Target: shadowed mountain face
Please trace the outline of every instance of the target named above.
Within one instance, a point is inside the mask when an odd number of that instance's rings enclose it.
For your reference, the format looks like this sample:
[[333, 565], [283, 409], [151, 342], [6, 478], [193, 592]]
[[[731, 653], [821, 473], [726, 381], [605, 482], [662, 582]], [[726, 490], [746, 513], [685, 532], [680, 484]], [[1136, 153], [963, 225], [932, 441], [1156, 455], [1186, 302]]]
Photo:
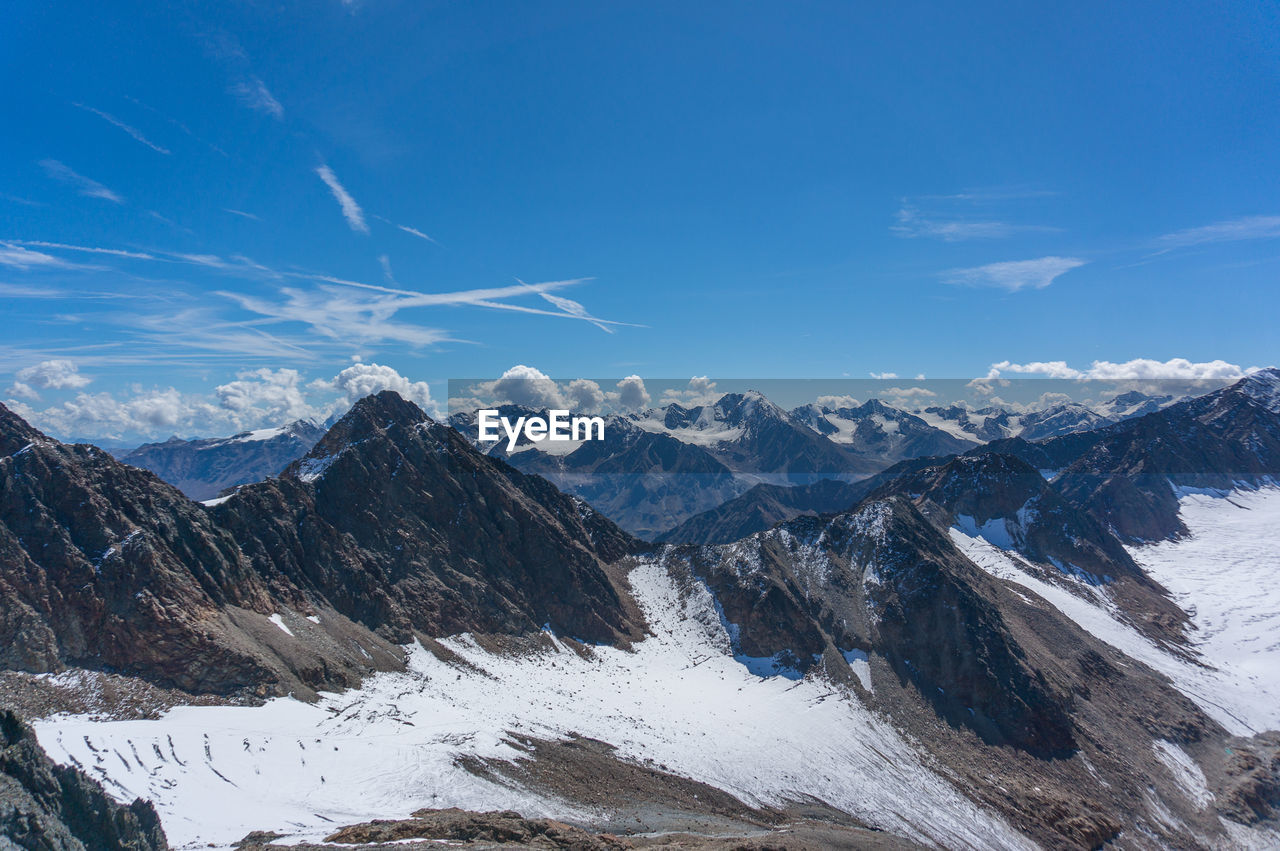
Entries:
[[74, 666], [139, 675], [159, 684], [197, 692], [279, 694], [353, 685], [373, 670], [399, 667], [401, 652], [388, 642], [467, 631], [523, 634], [549, 625], [562, 634], [603, 642], [626, 642], [641, 630], [623, 592], [603, 567], [638, 544], [583, 503], [474, 451], [463, 438], [391, 392], [359, 402], [310, 453], [278, 479], [245, 487], [213, 511], [190, 501], [148, 472], [120, 463], [95, 447], [60, 445], [0, 407], [0, 531], [0, 665], [16, 671], [47, 672]]
[[456, 429], [432, 421], [418, 407], [389, 391], [363, 399], [305, 456], [275, 479], [245, 487], [211, 511], [219, 526], [232, 532], [256, 573], [270, 581], [283, 581], [329, 601], [338, 611], [397, 642], [410, 642], [416, 630], [432, 636], [469, 631], [488, 633], [528, 633], [548, 625], [557, 632], [595, 642], [622, 643], [639, 636], [640, 624], [628, 612], [624, 594], [603, 567], [639, 544], [580, 500], [565, 495], [541, 478], [524, 475], [503, 462], [480, 455]]
[[324, 434], [323, 430], [311, 422], [299, 420], [282, 427], [241, 433], [230, 437], [183, 440], [175, 437], [165, 442], [147, 444], [117, 456], [124, 463], [152, 471], [195, 501], [214, 497], [227, 488], [261, 480], [277, 474], [293, 461], [305, 454]]
[[168, 846], [157, 814], [151, 803], [138, 800], [127, 806], [119, 804], [106, 794], [101, 785], [74, 767], [55, 765], [39, 745], [33, 731], [9, 711], [3, 709], [0, 713], [0, 836], [8, 841], [3, 846], [9, 848], [46, 849], [50, 851], [164, 851]]
[[[272, 645], [281, 632], [266, 619], [281, 606], [310, 611], [310, 606], [293, 587], [270, 588], [243, 558], [234, 539], [212, 522], [205, 510], [150, 473], [117, 462], [106, 453], [88, 445], [67, 446], [42, 436], [5, 410], [0, 415], [0, 447], [15, 450], [0, 459], [0, 658], [6, 668], [34, 672], [57, 671], [68, 665], [141, 674], [162, 684], [201, 691], [226, 692], [280, 682], [280, 689], [299, 686], [298, 678], [317, 686], [356, 682], [369, 666], [352, 651], [333, 654], [326, 673], [313, 677], [320, 653], [306, 645], [281, 649]], [[364, 642], [389, 665], [397, 658], [392, 649], [367, 634]]]
[[[1054, 480], [1055, 488], [1071, 501], [1087, 507], [1091, 513], [1125, 540], [1148, 541], [1183, 535], [1186, 530], [1178, 516], [1177, 489], [1209, 489], [1226, 491], [1238, 486], [1255, 486], [1280, 478], [1280, 369], [1265, 369], [1229, 387], [1096, 432], [1092, 441]], [[1045, 442], [1045, 451], [1055, 452], [1057, 440]]]
[[1004, 627], [988, 586], [995, 582], [966, 560], [944, 535], [903, 498], [869, 501], [856, 511], [827, 518], [802, 518], [721, 547], [675, 547], [663, 552], [666, 559], [684, 563], [711, 588], [736, 639], [734, 651], [747, 659], [770, 660], [777, 668], [804, 671], [818, 663], [840, 671], [843, 654], [873, 652], [885, 658], [902, 681], [911, 683], [947, 720], [973, 728], [989, 744], [1008, 744], [1042, 755], [1065, 755], [1076, 747], [1067, 717], [1070, 695], [1050, 685], [1026, 660]]
[[943, 527], [954, 526], [1042, 566], [1050, 566], [1064, 577], [1107, 588], [1108, 593], [1148, 636], [1161, 642], [1183, 643], [1189, 622], [1185, 613], [1168, 598], [1167, 591], [1144, 574], [1117, 538], [1088, 512], [1063, 497], [1032, 467], [1014, 456], [990, 453], [973, 456], [962, 456], [888, 480], [870, 493], [869, 498], [903, 495]]

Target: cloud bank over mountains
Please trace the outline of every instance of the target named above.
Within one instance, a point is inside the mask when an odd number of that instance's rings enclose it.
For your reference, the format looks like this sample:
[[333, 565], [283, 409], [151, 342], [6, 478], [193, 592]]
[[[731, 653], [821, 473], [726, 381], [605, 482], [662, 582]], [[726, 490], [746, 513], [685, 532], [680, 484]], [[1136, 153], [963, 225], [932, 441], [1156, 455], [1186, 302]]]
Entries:
[[[18, 372], [19, 380], [7, 389], [6, 404], [26, 420], [57, 437], [114, 439], [166, 437], [175, 433], [184, 436], [221, 435], [303, 419], [321, 422], [345, 412], [359, 398], [385, 390], [395, 391], [435, 416], [440, 412], [426, 382], [412, 380], [388, 365], [356, 362], [332, 376], [308, 381], [300, 370], [289, 368], [262, 368], [240, 371], [234, 380], [215, 386], [210, 394], [184, 393], [172, 387], [144, 388], [136, 384], [125, 393], [83, 392], [92, 379], [80, 374], [73, 362], [53, 359]], [[39, 407], [37, 389], [79, 389], [75, 396], [57, 404]]]

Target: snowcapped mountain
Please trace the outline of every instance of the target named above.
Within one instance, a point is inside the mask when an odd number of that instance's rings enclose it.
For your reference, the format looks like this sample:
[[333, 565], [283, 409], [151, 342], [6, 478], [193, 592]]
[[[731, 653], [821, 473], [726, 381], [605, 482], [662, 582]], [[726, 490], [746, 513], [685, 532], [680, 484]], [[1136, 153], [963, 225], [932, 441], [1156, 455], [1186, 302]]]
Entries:
[[146, 444], [124, 453], [115, 453], [124, 463], [152, 471], [194, 500], [212, 499], [227, 488], [262, 480], [278, 473], [290, 463], [308, 452], [324, 433], [322, 428], [307, 420], [298, 420], [283, 426], [243, 432], [229, 437], [186, 440], [174, 437], [162, 443]]
[[[94, 448], [58, 445], [0, 407], [0, 648], [0, 694], [25, 706], [50, 757], [81, 769], [119, 800], [150, 799], [177, 847], [229, 847], [253, 831], [278, 831], [286, 842], [326, 840], [369, 849], [387, 841], [451, 839], [449, 824], [559, 836], [578, 847], [642, 846], [676, 831], [709, 834], [707, 843], [810, 840], [817, 848], [871, 842], [963, 848], [1098, 847], [1272, 847], [1280, 837], [1280, 652], [1274, 641], [1280, 501], [1267, 485], [1280, 469], [1280, 372], [1117, 424], [1036, 442], [1012, 437], [949, 457], [908, 459], [866, 480], [754, 489], [708, 527], [714, 535], [797, 510], [813, 512], [722, 542], [646, 546], [518, 462], [625, 475], [628, 468], [733, 476], [732, 454], [773, 433], [848, 451], [792, 415], [744, 395], [719, 407], [675, 411], [672, 430], [627, 419], [610, 441], [554, 456], [517, 447], [508, 463], [389, 391], [360, 401], [302, 459], [208, 508]], [[1179, 528], [1157, 545], [1137, 546], [1125, 523], [1151, 523], [1158, 489], [1172, 494]], [[680, 430], [735, 435], [699, 445], [677, 439]]]
[[687, 408], [676, 403], [631, 415], [632, 422], [645, 431], [666, 433], [682, 442], [704, 447], [733, 471], [748, 474], [819, 478], [872, 472], [885, 466], [879, 459], [866, 457], [833, 443], [757, 392], [726, 394], [713, 404]]
[[971, 448], [980, 442], [971, 437], [959, 437], [954, 432], [930, 424], [923, 418], [872, 399], [856, 407], [828, 408], [811, 404], [792, 410], [791, 415], [828, 439], [861, 455], [892, 462], [910, 458], [958, 453]]
[[[1210, 489], [1225, 493], [1239, 487], [1255, 487], [1276, 482], [1280, 475], [1280, 370], [1272, 368], [1251, 375], [1230, 386], [1091, 433], [1084, 446], [1072, 445], [1079, 455], [1057, 475], [1053, 484], [1063, 495], [1088, 509], [1128, 541], [1152, 541], [1185, 534], [1186, 530], [1178, 515], [1179, 497], [1189, 491]], [[1066, 437], [1044, 442], [1047, 452]]]
[[[643, 538], [652, 537], [689, 517], [725, 502], [750, 487], [705, 447], [679, 441], [667, 433], [643, 430], [628, 417], [612, 416], [607, 419], [604, 440], [537, 444], [521, 436], [514, 451], [508, 451], [506, 442], [475, 444], [477, 449], [495, 458], [501, 458], [523, 472], [541, 475], [563, 491], [578, 496], [627, 531]], [[460, 413], [450, 417], [450, 424], [475, 442], [478, 434], [474, 414]], [[545, 416], [545, 412], [513, 406], [502, 406], [499, 414], [514, 419], [522, 416]]]

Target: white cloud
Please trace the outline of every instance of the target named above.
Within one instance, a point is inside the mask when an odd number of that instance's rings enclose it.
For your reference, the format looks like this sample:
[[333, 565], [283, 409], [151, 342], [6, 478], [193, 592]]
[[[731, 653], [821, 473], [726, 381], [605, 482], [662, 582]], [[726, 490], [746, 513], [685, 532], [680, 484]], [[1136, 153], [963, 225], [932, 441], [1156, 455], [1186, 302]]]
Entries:
[[1164, 251], [1212, 243], [1280, 238], [1280, 216], [1270, 215], [1259, 215], [1218, 222], [1204, 226], [1186, 229], [1160, 236], [1155, 242]]
[[[59, 437], [151, 439], [177, 433], [185, 435], [220, 436], [255, 428], [280, 425], [300, 418], [321, 421], [332, 415], [343, 413], [362, 396], [391, 389], [435, 415], [437, 409], [425, 382], [411, 380], [390, 367], [372, 363], [356, 363], [331, 378], [305, 382], [302, 373], [290, 368], [248, 370], [237, 373], [234, 380], [216, 386], [210, 394], [184, 393], [172, 388], [133, 388], [120, 393], [79, 393], [67, 402], [39, 409], [16, 399], [8, 399], [6, 404], [34, 425]], [[51, 370], [44, 381], [86, 381], [73, 371]]]
[[223, 211], [230, 214], [255, 221], [261, 221], [258, 215], [232, 208], [222, 208]]
[[50, 269], [55, 268], [77, 268], [74, 264], [57, 257], [41, 252], [33, 251], [12, 243], [0, 243], [0, 265], [25, 271], [34, 268]]
[[284, 109], [280, 103], [269, 90], [261, 79], [254, 75], [232, 86], [232, 91], [243, 104], [253, 110], [267, 114], [278, 120], [283, 119]]
[[817, 397], [816, 402], [819, 406], [832, 409], [851, 408], [857, 407], [861, 404], [859, 400], [849, 395], [822, 395]]
[[20, 370], [16, 374], [17, 381], [31, 388], [42, 389], [78, 389], [88, 385], [92, 379], [80, 374], [75, 363], [66, 359], [50, 359]]
[[1041, 289], [1049, 286], [1058, 277], [1088, 262], [1078, 258], [1048, 256], [1032, 260], [999, 262], [976, 267], [956, 269], [947, 272], [942, 279], [947, 283], [958, 285], [981, 287], [995, 287], [1014, 292], [1024, 289]]
[[39, 163], [49, 177], [72, 187], [80, 194], [88, 197], [97, 198], [119, 204], [123, 204], [123, 198], [105, 186], [76, 172], [58, 160], [46, 159]]
[[413, 227], [401, 224], [394, 225], [401, 230], [421, 239], [432, 243], [436, 243], [436, 240], [419, 230]]
[[384, 254], [378, 256], [379, 263], [383, 271], [385, 279], [393, 285], [397, 283], [393, 273], [388, 255]]
[[1138, 358], [1123, 362], [1096, 360], [1086, 369], [1073, 368], [1063, 361], [1017, 363], [1002, 361], [991, 365], [986, 379], [996, 379], [1005, 373], [1041, 375], [1049, 378], [1113, 380], [1179, 379], [1198, 380], [1228, 380], [1240, 378], [1257, 368], [1246, 368], [1220, 360], [1194, 362], [1184, 358], [1174, 358], [1164, 361], [1145, 358]]
[[101, 118], [129, 135], [143, 145], [159, 153], [167, 155], [172, 154], [169, 150], [150, 141], [138, 130], [110, 114], [92, 107], [77, 103], [76, 106]]
[[699, 377], [695, 376], [690, 379], [687, 388], [682, 390], [668, 389], [663, 391], [662, 404], [668, 404], [674, 402], [691, 407], [714, 404], [723, 394], [718, 391], [716, 383], [705, 376]]
[[869, 373], [872, 378], [880, 380], [885, 380], [896, 379], [900, 376], [893, 372], [872, 372]]
[[318, 383], [318, 389], [330, 389], [341, 394], [343, 403], [348, 407], [360, 398], [386, 390], [392, 390], [430, 413], [435, 413], [438, 407], [431, 397], [428, 384], [423, 381], [414, 381], [402, 375], [392, 367], [378, 364], [360, 362], [344, 369], [329, 381]]
[[921, 387], [889, 387], [882, 391], [882, 396], [900, 400], [915, 400], [915, 399], [936, 397], [938, 394], [931, 390]]
[[155, 260], [154, 256], [146, 253], [116, 249], [33, 240], [19, 240], [15, 243], [23, 245], [55, 249], [114, 256], [132, 259]]
[[342, 214], [353, 231], [368, 234], [369, 229], [360, 206], [338, 180], [334, 173], [327, 164], [323, 164], [316, 169], [316, 173], [328, 187], [339, 204]]
[[918, 210], [910, 206], [903, 206], [896, 215], [897, 223], [889, 229], [900, 238], [934, 238], [949, 242], [955, 242], [976, 239], [987, 239], [1006, 238], [1020, 231], [1042, 229], [1028, 226], [1018, 226], [1004, 221], [931, 218], [921, 216]]
[[573, 379], [567, 386], [564, 393], [566, 399], [570, 404], [571, 409], [578, 412], [589, 413], [599, 412], [605, 400], [605, 394], [596, 382], [586, 379]]
[[295, 369], [283, 368], [275, 370], [261, 368], [239, 372], [235, 380], [216, 387], [214, 393], [221, 407], [231, 412], [238, 421], [250, 420], [281, 423], [314, 416], [316, 411], [305, 399], [301, 385], [302, 375]]
[[622, 410], [640, 410], [648, 406], [651, 398], [641, 377], [637, 375], [630, 375], [617, 383], [616, 403]]
[[549, 376], [534, 367], [519, 364], [505, 371], [499, 379], [481, 386], [483, 392], [501, 402], [507, 402], [533, 408], [566, 408], [560, 388]]

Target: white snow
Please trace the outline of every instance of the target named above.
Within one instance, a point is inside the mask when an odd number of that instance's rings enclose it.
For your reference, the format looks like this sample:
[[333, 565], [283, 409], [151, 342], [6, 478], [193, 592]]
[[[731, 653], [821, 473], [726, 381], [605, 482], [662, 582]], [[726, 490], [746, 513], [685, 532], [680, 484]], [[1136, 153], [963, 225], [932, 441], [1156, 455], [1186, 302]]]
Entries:
[[226, 495], [228, 496], [223, 496], [201, 501], [201, 504], [209, 507], [213, 507], [221, 504], [230, 499], [232, 495]]
[[969, 537], [981, 539], [990, 544], [1003, 550], [1012, 550], [1016, 548], [1007, 520], [1003, 518], [994, 518], [979, 525], [974, 517], [966, 515], [957, 515], [955, 519], [957, 529]]
[[1208, 789], [1203, 772], [1190, 756], [1176, 744], [1165, 740], [1157, 740], [1153, 746], [1156, 756], [1170, 772], [1189, 800], [1203, 809], [1211, 804], [1214, 796]]
[[282, 616], [278, 613], [274, 613], [269, 616], [269, 620], [281, 630], [292, 637], [294, 634], [284, 622]]
[[322, 477], [341, 452], [333, 455], [311, 458], [305, 458], [299, 466], [298, 478], [304, 482], [312, 482]]
[[1280, 573], [1275, 566], [1280, 547], [1280, 490], [1267, 490], [1220, 500], [1194, 495], [1183, 499], [1183, 518], [1193, 535], [1188, 539], [1130, 550], [1137, 560], [1156, 579], [1167, 586], [1200, 629], [1193, 636], [1203, 664], [1196, 664], [1161, 648], [1124, 621], [1103, 588], [1077, 581], [1074, 591], [1038, 578], [998, 546], [955, 527], [950, 537], [973, 562], [993, 575], [1014, 582], [1035, 592], [1088, 632], [1171, 679], [1173, 685], [1233, 734], [1246, 735], [1280, 728], [1280, 643], [1276, 633], [1280, 609]]
[[655, 633], [630, 652], [601, 646], [589, 660], [563, 647], [525, 655], [492, 655], [465, 635], [443, 642], [477, 669], [451, 667], [418, 646], [411, 648], [408, 672], [372, 677], [360, 690], [323, 697], [316, 705], [280, 698], [260, 707], [184, 707], [151, 721], [98, 722], [86, 716], [52, 718], [36, 724], [40, 740], [56, 761], [80, 764], [122, 801], [144, 796], [155, 800], [174, 847], [225, 846], [255, 829], [274, 829], [295, 838], [320, 838], [339, 825], [374, 818], [402, 817], [423, 806], [518, 810], [525, 814], [584, 819], [592, 814], [518, 787], [479, 779], [454, 764], [459, 755], [514, 760], [521, 736], [564, 738], [570, 731], [611, 742], [623, 757], [653, 762], [728, 791], [749, 804], [779, 805], [811, 795], [888, 831], [951, 848], [1025, 848], [1034, 847], [999, 818], [981, 810], [933, 771], [887, 722], [822, 679], [756, 678], [730, 656], [730, 641], [708, 592], [698, 585], [684, 597], [661, 565], [645, 562], [630, 574], [634, 591]]
[[1191, 534], [1187, 538], [1129, 549], [1132, 556], [1154, 578], [1170, 591], [1175, 601], [1191, 614], [1197, 626], [1196, 642], [1207, 659], [1218, 665], [1229, 665], [1272, 695], [1280, 707], [1280, 488], [1267, 488], [1254, 491], [1236, 491], [1222, 498], [1205, 493], [1187, 493], [1180, 499], [1180, 514]]

